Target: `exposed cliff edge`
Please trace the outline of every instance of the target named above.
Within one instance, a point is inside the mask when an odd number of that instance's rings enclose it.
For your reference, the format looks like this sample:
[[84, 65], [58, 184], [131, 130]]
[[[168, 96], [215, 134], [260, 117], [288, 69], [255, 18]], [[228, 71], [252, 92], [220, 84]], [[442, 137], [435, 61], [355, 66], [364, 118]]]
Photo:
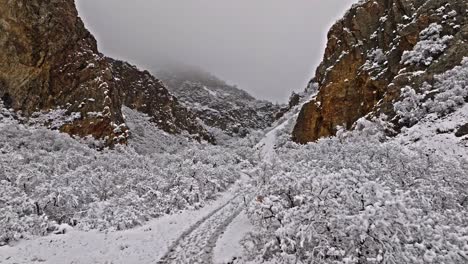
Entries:
[[103, 139], [106, 143], [125, 142], [128, 135], [121, 109], [123, 104], [149, 114], [160, 128], [171, 133], [186, 131], [198, 138], [212, 139], [208, 133], [197, 121], [194, 115], [178, 103], [160, 83], [146, 72], [141, 72], [134, 67], [108, 60], [98, 51], [96, 42], [79, 17], [73, 0], [20, 0], [14, 1], [0, 0], [0, 96], [7, 106], [27, 117], [45, 114], [52, 116], [56, 113], [62, 116], [63, 122], [56, 122], [54, 127], [72, 135], [83, 136], [90, 135], [98, 139]]
[[319, 91], [315, 99], [305, 105], [302, 109], [293, 132], [293, 137], [296, 142], [305, 143], [324, 137], [335, 135], [339, 126], [350, 129], [359, 118], [366, 116], [379, 116], [384, 113], [395, 126], [396, 130], [403, 126], [411, 126], [416, 121], [403, 117], [395, 107], [397, 103], [404, 101], [412, 92], [428, 99], [438, 93], [437, 88], [441, 82], [439, 75], [465, 64], [463, 59], [468, 56], [468, 3], [464, 0], [443, 1], [439, 0], [383, 0], [369, 1], [365, 0], [353, 6], [342, 19], [335, 24], [328, 33], [328, 41], [323, 61], [318, 68], [315, 77], [312, 81], [318, 83]]

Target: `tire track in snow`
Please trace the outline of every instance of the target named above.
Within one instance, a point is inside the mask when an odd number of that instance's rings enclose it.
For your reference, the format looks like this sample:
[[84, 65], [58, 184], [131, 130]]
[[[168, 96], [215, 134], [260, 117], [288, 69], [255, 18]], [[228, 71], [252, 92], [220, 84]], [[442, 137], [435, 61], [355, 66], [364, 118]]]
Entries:
[[247, 189], [246, 191], [242, 191], [233, 197], [228, 201], [194, 224], [187, 230], [169, 247], [168, 251], [157, 263], [162, 264], [183, 263], [204, 264], [213, 263], [213, 252], [217, 241], [227, 227], [244, 209], [244, 198], [249, 195]]

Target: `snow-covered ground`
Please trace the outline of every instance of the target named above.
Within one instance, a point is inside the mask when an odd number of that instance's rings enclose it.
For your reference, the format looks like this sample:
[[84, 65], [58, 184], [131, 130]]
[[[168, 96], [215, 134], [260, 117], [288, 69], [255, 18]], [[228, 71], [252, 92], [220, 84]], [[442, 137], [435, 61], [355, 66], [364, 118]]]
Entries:
[[[232, 206], [226, 206], [234, 204], [240, 207], [243, 202], [242, 190], [246, 187], [248, 180], [245, 176], [228, 191], [220, 195], [219, 199], [200, 209], [184, 211], [178, 214], [164, 216], [149, 222], [145, 225], [131, 230], [104, 233], [95, 231], [86, 232], [72, 230], [62, 235], [52, 235], [44, 237], [38, 237], [31, 240], [23, 240], [15, 244], [0, 247], [0, 263], [10, 264], [17, 263], [41, 263], [60, 264], [71, 263], [75, 264], [102, 263], [126, 263], [155, 263], [168, 253], [169, 248], [177, 246], [181, 239], [199, 229], [201, 234], [207, 234], [212, 230], [202, 229], [204, 223], [212, 219], [218, 220], [224, 215], [231, 216], [234, 212]], [[222, 226], [219, 231], [223, 232], [226, 226]], [[166, 263], [175, 263], [171, 260]], [[194, 263], [187, 259], [188, 263]], [[238, 249], [238, 245], [233, 245]]]
[[414, 148], [423, 148], [442, 155], [450, 155], [468, 158], [467, 152], [468, 142], [468, 136], [456, 137], [454, 132], [462, 125], [468, 122], [468, 104], [465, 104], [464, 106], [452, 113], [442, 117], [438, 117], [433, 114], [426, 117], [414, 126], [406, 130], [396, 138], [403, 145], [408, 145]]
[[243, 255], [243, 248], [241, 244], [243, 238], [250, 232], [254, 230], [254, 227], [249, 220], [246, 213], [243, 211], [238, 215], [226, 229], [223, 235], [220, 237], [214, 250], [214, 257], [213, 262], [216, 264], [223, 264], [235, 261], [241, 259]]
[[255, 147], [259, 151], [260, 157], [262, 161], [268, 164], [272, 164], [275, 160], [276, 154], [275, 147], [276, 149], [277, 139], [278, 135], [283, 134], [290, 132], [285, 130], [292, 128], [292, 127], [305, 103], [307, 103], [311, 101], [313, 97], [317, 94], [315, 89], [311, 89], [310, 91], [306, 91], [303, 96], [299, 104], [286, 113], [285, 113], [283, 117], [276, 121], [270, 129], [267, 129], [265, 135]]

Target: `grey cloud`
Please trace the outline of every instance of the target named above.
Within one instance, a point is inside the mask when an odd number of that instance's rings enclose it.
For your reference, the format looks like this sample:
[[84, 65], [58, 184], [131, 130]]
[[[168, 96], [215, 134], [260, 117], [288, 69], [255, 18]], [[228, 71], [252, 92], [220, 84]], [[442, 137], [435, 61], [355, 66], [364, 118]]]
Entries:
[[303, 89], [313, 73], [322, 56], [328, 28], [357, 0], [174, 0], [78, 0], [78, 8], [87, 26], [97, 38], [101, 51], [107, 55], [127, 60], [145, 69], [153, 69], [169, 62], [180, 62], [201, 67], [225, 80], [242, 88], [259, 98], [285, 102], [293, 90], [299, 91]]

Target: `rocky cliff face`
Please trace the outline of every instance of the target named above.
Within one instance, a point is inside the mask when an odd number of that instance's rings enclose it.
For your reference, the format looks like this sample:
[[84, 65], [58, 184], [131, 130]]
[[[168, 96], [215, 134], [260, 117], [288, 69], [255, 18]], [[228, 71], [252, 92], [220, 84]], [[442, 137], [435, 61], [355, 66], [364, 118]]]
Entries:
[[[27, 117], [41, 113], [59, 112], [69, 117], [56, 128], [71, 134], [81, 136], [91, 135], [99, 139], [103, 139], [109, 144], [126, 140], [127, 132], [121, 111], [122, 103], [128, 103], [140, 109], [146, 104], [144, 111], [154, 116], [161, 128], [169, 132], [179, 132], [186, 129], [191, 133], [208, 137], [207, 132], [199, 126], [193, 116], [177, 103], [160, 84], [156, 87], [147, 80], [151, 79], [155, 83], [155, 79], [130, 67], [123, 68], [115, 67], [98, 51], [95, 39], [85, 28], [78, 14], [73, 0], [18, 0], [14, 1], [0, 0], [0, 96], [7, 106]], [[139, 82], [143, 83], [149, 87], [132, 85]], [[115, 78], [117, 74], [124, 77], [119, 80]], [[150, 100], [142, 98], [156, 96]], [[151, 109], [155, 104], [158, 110]], [[125, 80], [128, 76], [132, 80]], [[128, 97], [121, 97], [122, 93]]]
[[[315, 77], [312, 81], [318, 83], [319, 91], [315, 99], [305, 105], [300, 114], [293, 132], [293, 137], [296, 142], [305, 143], [336, 134], [338, 125], [350, 129], [359, 118], [366, 116], [378, 116], [385, 113], [396, 126], [396, 130], [403, 125], [412, 125], [400, 117], [395, 109], [395, 103], [403, 100], [402, 89], [406, 87], [419, 92], [426, 86], [436, 87], [437, 76], [461, 64], [464, 56], [468, 56], [468, 3], [464, 0], [452, 0], [448, 1], [436, 0], [365, 0], [353, 6], [344, 17], [335, 24], [328, 33], [328, 41], [323, 61], [318, 68]], [[425, 91], [428, 96], [432, 91]]]
[[108, 64], [98, 52], [95, 40], [85, 28], [77, 13], [73, 0], [61, 1], [54, 1], [22, 0], [14, 1], [0, 0], [0, 70], [0, 93], [7, 106], [28, 116], [36, 112], [63, 109], [70, 115], [74, 113], [75, 118], [61, 127], [62, 130], [79, 136], [92, 135], [98, 138], [106, 138], [110, 143], [120, 135], [113, 130], [123, 123], [117, 87], [112, 81], [113, 77]]
[[270, 126], [276, 119], [276, 115], [280, 110], [281, 106], [265, 101], [258, 100], [243, 90], [228, 84], [214, 76], [202, 70], [193, 67], [185, 66], [178, 66], [176, 67], [170, 67], [165, 70], [158, 73], [157, 74], [174, 94], [195, 113], [207, 126], [219, 129], [233, 136], [242, 136], [246, 134], [251, 130], [264, 129]]

